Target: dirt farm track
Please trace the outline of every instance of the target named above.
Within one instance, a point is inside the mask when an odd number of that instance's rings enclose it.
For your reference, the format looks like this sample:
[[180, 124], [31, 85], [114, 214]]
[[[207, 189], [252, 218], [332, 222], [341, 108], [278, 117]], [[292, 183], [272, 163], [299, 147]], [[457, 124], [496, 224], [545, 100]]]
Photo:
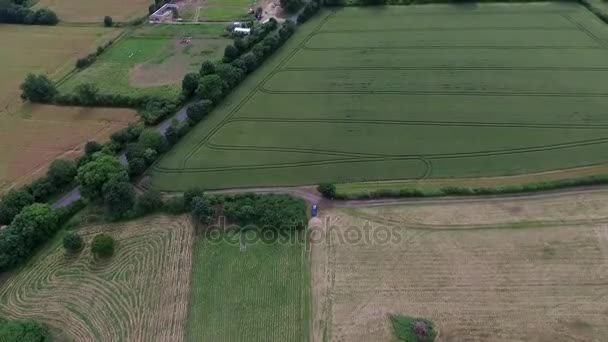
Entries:
[[574, 193], [551, 197], [498, 199], [489, 201], [434, 201], [419, 205], [334, 209], [325, 212], [314, 224], [328, 234], [312, 242], [313, 282], [313, 341], [355, 341], [390, 340], [392, 334], [387, 315], [394, 313], [431, 318], [436, 322], [440, 332], [439, 341], [605, 341], [608, 336], [608, 209], [605, 204], [608, 199], [608, 192], [600, 191], [584, 194]]

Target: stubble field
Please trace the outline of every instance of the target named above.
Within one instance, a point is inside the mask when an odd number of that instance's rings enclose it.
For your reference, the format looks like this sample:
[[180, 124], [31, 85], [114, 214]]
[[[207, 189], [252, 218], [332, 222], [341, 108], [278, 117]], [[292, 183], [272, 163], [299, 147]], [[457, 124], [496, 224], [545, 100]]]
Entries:
[[608, 212], [604, 204], [608, 197], [606, 190], [586, 195], [543, 196], [532, 199], [465, 200], [454, 203], [432, 203], [403, 206], [329, 210], [314, 224], [330, 234], [312, 246], [313, 313], [313, 341], [369, 341], [390, 340], [393, 335], [388, 316], [394, 314], [428, 318], [434, 321], [440, 332], [439, 341], [605, 341], [608, 337], [607, 321], [608, 307]]
[[136, 119], [136, 114], [133, 110], [117, 109], [104, 109], [23, 104], [19, 98], [20, 92], [19, 86], [28, 73], [40, 73], [48, 75], [52, 80], [58, 80], [72, 69], [77, 58], [81, 57], [95, 50], [97, 46], [119, 34], [119, 30], [94, 27], [51, 27], [16, 25], [0, 25], [0, 35], [2, 39], [2, 49], [0, 49], [0, 61], [3, 66], [0, 70], [0, 193], [16, 184], [23, 184], [42, 174], [50, 162], [57, 158], [71, 158], [80, 154], [84, 143], [89, 140], [104, 141], [115, 131], [125, 126]]
[[299, 29], [296, 35], [225, 101], [203, 124], [199, 125], [154, 167], [152, 186], [164, 190], [184, 190], [195, 183], [210, 188], [312, 184], [322, 182], [348, 182], [393, 179], [415, 179], [512, 175], [599, 164], [608, 161], [608, 122], [604, 113], [608, 106], [603, 74], [608, 72], [608, 27], [580, 5], [547, 3], [542, 4], [495, 4], [468, 6], [433, 5], [372, 8], [350, 8], [323, 12]]
[[[87, 245], [78, 256], [66, 255], [59, 241], [55, 242], [17, 273], [5, 281], [0, 291], [0, 314], [4, 317], [16, 319], [33, 319], [47, 324], [69, 340], [84, 341], [182, 341], [184, 337], [189, 294], [193, 239], [193, 229], [187, 217], [178, 218], [157, 216], [127, 223], [83, 228], [81, 232]], [[96, 260], [90, 252], [90, 242], [94, 235], [101, 232], [109, 234], [117, 240], [117, 249], [113, 257], [108, 261]]]
[[77, 0], [41, 0], [37, 2], [36, 7], [45, 8], [49, 8], [56, 12], [61, 21], [72, 23], [103, 23], [104, 16], [111, 16], [115, 22], [126, 22], [133, 19], [136, 19], [148, 14], [148, 7], [152, 2], [145, 0], [111, 0], [100, 2], [96, 2]]

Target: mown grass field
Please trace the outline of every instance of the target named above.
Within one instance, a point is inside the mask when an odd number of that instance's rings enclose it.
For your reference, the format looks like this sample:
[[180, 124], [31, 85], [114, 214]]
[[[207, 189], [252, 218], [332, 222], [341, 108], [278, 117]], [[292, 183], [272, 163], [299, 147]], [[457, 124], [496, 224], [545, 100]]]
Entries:
[[[87, 245], [79, 255], [65, 255], [60, 236], [28, 264], [5, 280], [0, 289], [0, 316], [15, 319], [32, 319], [45, 323], [71, 341], [182, 341], [184, 337], [189, 293], [193, 240], [193, 229], [187, 216], [182, 218], [157, 216], [125, 223], [88, 227], [80, 230]], [[90, 252], [90, 243], [94, 236], [102, 231], [116, 239], [116, 251], [110, 260], [96, 260]]]
[[313, 323], [313, 341], [395, 341], [389, 315], [396, 314], [432, 319], [439, 331], [438, 341], [543, 341], [568, 342], [604, 341], [608, 339], [608, 328], [606, 324], [608, 267], [608, 211], [603, 204], [608, 198], [608, 191], [582, 195], [573, 194], [533, 199], [502, 199], [333, 210], [326, 210], [314, 225], [323, 238], [312, 247]]
[[257, 8], [257, 1], [247, 0], [207, 0], [201, 8], [198, 21], [228, 21], [252, 18], [248, 13], [250, 8]]
[[224, 104], [166, 155], [154, 168], [152, 186], [164, 190], [183, 190], [194, 184], [212, 188], [369, 181], [390, 179], [465, 178], [512, 175], [599, 164], [608, 161], [608, 99], [606, 90], [608, 70], [608, 27], [584, 8], [573, 4], [544, 3], [540, 4], [487, 4], [471, 6], [435, 5], [371, 8], [347, 8], [335, 11], [325, 11], [300, 28], [281, 50], [227, 99]]
[[0, 25], [0, 34], [2, 45], [0, 52], [0, 140], [0, 193], [15, 184], [24, 183], [45, 172], [47, 164], [55, 158], [69, 158], [79, 154], [83, 145], [89, 140], [105, 141], [111, 133], [125, 126], [136, 118], [135, 111], [121, 109], [107, 109], [47, 106], [23, 104], [19, 96], [21, 92], [19, 87], [28, 73], [40, 73], [48, 75], [52, 80], [58, 80], [73, 68], [77, 58], [92, 51], [99, 45], [119, 34], [120, 30], [97, 27], [49, 27], [18, 25]]
[[[87, 68], [72, 75], [61, 84], [60, 91], [68, 92], [73, 90], [77, 85], [84, 83], [93, 83], [97, 85], [102, 93], [137, 96], [148, 95], [156, 97], [174, 98], [179, 95], [181, 88], [181, 81], [186, 73], [198, 70], [203, 60], [208, 59], [216, 59], [222, 56], [224, 47], [230, 42], [218, 36], [224, 29], [223, 25], [187, 25], [144, 26], [129, 33], [98, 58], [96, 62]], [[193, 37], [190, 45], [182, 44], [181, 40], [185, 37]]]
[[148, 14], [148, 7], [151, 2], [146, 0], [111, 0], [100, 2], [96, 2], [77, 0], [41, 0], [36, 3], [36, 8], [49, 8], [56, 12], [61, 21], [72, 23], [102, 23], [105, 16], [111, 16], [117, 22], [126, 22], [133, 19], [139, 18]]
[[198, 238], [195, 244], [192, 277], [192, 292], [188, 320], [187, 341], [307, 341], [309, 336], [310, 308], [310, 263], [302, 242], [291, 244], [265, 243], [258, 240], [253, 244], [253, 236], [244, 239], [245, 248], [241, 248], [238, 235], [232, 235], [230, 239], [226, 239], [220, 242]]

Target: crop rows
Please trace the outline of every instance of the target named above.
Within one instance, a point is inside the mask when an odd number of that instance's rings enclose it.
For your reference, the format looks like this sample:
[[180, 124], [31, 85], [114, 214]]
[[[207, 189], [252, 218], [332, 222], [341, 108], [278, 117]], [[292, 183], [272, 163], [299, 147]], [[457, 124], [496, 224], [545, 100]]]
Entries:
[[[526, 163], [537, 153], [560, 150], [563, 155], [560, 168], [588, 165], [600, 162], [605, 156], [595, 155], [586, 162], [568, 160], [569, 151], [585, 147], [594, 151], [608, 143], [608, 124], [594, 113], [605, 106], [604, 78], [600, 74], [608, 70], [605, 28], [598, 31], [592, 15], [579, 7], [553, 4], [533, 13], [538, 15], [533, 19], [521, 6], [502, 14], [493, 10], [452, 14], [454, 18], [439, 19], [452, 11], [425, 12], [410, 23], [392, 17], [392, 11], [403, 13], [403, 9], [392, 8], [372, 14], [365, 9], [345, 9], [335, 12], [326, 12], [295, 37], [263, 71], [244, 94], [220, 110], [219, 117], [198, 137], [180, 145], [186, 147], [154, 167], [153, 185], [160, 188], [181, 187], [202, 172], [208, 187], [295, 184], [343, 179], [343, 174], [327, 167], [343, 164], [360, 169], [363, 164], [405, 160], [416, 161], [425, 168], [421, 173], [414, 164], [399, 171], [370, 166], [352, 177], [359, 180], [402, 178], [419, 178], [447, 174], [444, 169], [435, 172], [435, 164], [444, 159], [468, 159], [465, 163], [475, 163], [474, 158], [519, 155], [518, 171], [543, 171], [551, 168], [538, 165], [528, 167]], [[461, 106], [456, 118], [442, 114], [424, 115], [425, 108], [419, 105], [420, 112], [408, 112], [410, 99], [426, 98], [428, 102], [482, 102], [480, 98], [488, 97], [488, 107]], [[548, 107], [553, 101], [580, 103], [573, 111], [560, 117], [552, 118]], [[531, 102], [529, 118], [512, 111], [500, 117], [492, 112], [505, 112], [506, 105]], [[469, 26], [461, 19], [470, 14], [486, 19]], [[461, 135], [465, 128], [471, 145], [458, 151], [452, 148], [468, 138]], [[513, 143], [493, 146], [494, 140], [484, 140], [489, 134]], [[240, 172], [250, 172], [251, 182], [235, 179]], [[530, 140], [520, 137], [529, 129], [539, 129]], [[574, 62], [589, 53], [591, 62], [587, 65]], [[315, 179], [309, 173], [315, 166], [323, 178]], [[373, 24], [370, 30], [361, 30], [363, 25], [357, 18]], [[551, 138], [552, 133], [572, 139], [557, 141]], [[386, 98], [392, 99], [387, 113], [382, 109]], [[347, 106], [347, 97], [362, 106]], [[430, 49], [447, 50], [438, 54], [424, 51]], [[570, 59], [557, 57], [562, 49]], [[425, 139], [415, 138], [420, 132], [425, 132]], [[509, 62], [510, 49], [517, 55]], [[186, 176], [178, 181], [170, 180], [178, 175]], [[500, 170], [493, 170], [486, 175], [500, 174]], [[471, 176], [457, 173], [458, 167], [452, 176]], [[473, 111], [468, 119], [459, 119]], [[527, 20], [518, 23], [519, 16]], [[590, 114], [594, 119], [583, 119]], [[368, 13], [372, 19], [364, 19]]]
[[40, 320], [59, 330], [70, 339], [81, 341], [177, 341], [183, 340], [189, 290], [189, 272], [191, 265], [192, 228], [186, 219], [162, 218], [157, 217], [124, 224], [88, 228], [83, 232], [85, 241], [89, 244], [95, 234], [102, 232], [112, 235], [117, 241], [117, 251], [109, 261], [95, 260], [88, 246], [77, 256], [65, 255], [63, 248], [55, 245], [24, 269], [8, 280], [0, 291], [0, 313], [13, 318]]

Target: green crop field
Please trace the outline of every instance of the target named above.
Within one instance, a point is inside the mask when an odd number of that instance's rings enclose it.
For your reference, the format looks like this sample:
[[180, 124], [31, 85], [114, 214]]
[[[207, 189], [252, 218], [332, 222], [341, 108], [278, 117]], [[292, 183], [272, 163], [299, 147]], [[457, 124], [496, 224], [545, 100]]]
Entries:
[[205, 121], [200, 124], [153, 168], [152, 187], [164, 190], [183, 190], [195, 184], [211, 188], [306, 184], [379, 180], [493, 176], [520, 174], [606, 163], [608, 155], [608, 27], [582, 6], [563, 3], [531, 4], [435, 5], [370, 8], [350, 8], [323, 12], [301, 27], [281, 50], [241, 86]]
[[253, 242], [255, 235], [247, 234], [241, 245], [238, 234], [221, 241], [200, 238], [195, 242], [194, 251], [191, 298], [187, 327], [187, 341], [305, 341], [309, 337], [310, 307], [310, 266], [307, 253], [299, 237], [291, 244], [272, 243], [257, 241]]
[[[129, 95], [136, 96], [148, 95], [156, 97], [174, 98], [179, 95], [181, 88], [181, 81], [186, 73], [198, 70], [203, 60], [208, 59], [217, 59], [223, 56], [223, 50], [231, 41], [218, 35], [224, 30], [223, 25], [210, 24], [206, 25], [187, 25], [144, 26], [128, 34], [99, 57], [96, 62], [87, 68], [74, 74], [61, 84], [60, 91], [67, 92], [71, 91], [78, 85], [84, 83], [95, 83], [99, 88], [101, 93]], [[185, 45], [181, 42], [184, 37], [191, 37], [191, 43]]]

